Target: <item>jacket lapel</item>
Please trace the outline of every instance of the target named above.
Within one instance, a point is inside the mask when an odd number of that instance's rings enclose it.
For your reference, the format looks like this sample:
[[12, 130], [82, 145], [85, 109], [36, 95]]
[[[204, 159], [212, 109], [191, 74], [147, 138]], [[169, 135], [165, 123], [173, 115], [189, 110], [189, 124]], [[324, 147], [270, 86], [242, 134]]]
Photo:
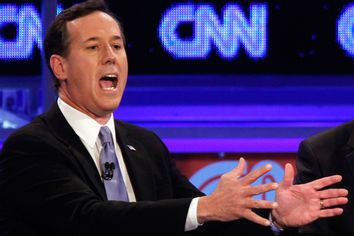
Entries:
[[63, 115], [60, 111], [56, 102], [44, 116], [44, 119], [47, 124], [49, 128], [51, 133], [63, 144], [72, 155], [68, 158], [75, 166], [79, 167], [89, 185], [93, 187], [93, 191], [97, 194], [103, 199], [107, 199], [105, 192], [104, 186], [102, 182], [98, 172], [95, 164], [90, 155], [83, 144], [80, 139], [76, 134], [68, 123]]
[[351, 172], [351, 174], [354, 180], [354, 132], [352, 132], [347, 144], [347, 154], [345, 155], [348, 166]]
[[144, 155], [145, 151], [143, 147], [138, 144], [134, 139], [130, 137], [127, 129], [117, 121], [115, 122], [116, 130], [117, 140], [121, 148], [122, 153], [127, 169], [133, 188], [137, 201], [146, 200], [156, 200], [157, 196], [156, 195], [155, 187], [153, 177], [153, 172], [151, 167], [147, 159], [146, 155]]

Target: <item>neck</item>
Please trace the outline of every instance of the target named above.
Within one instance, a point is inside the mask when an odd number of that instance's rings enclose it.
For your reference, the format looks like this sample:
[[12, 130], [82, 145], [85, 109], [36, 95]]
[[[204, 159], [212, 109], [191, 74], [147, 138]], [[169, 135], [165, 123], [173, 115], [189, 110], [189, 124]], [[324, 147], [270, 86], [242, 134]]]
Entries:
[[93, 119], [98, 123], [102, 125], [103, 125], [107, 124], [112, 115], [112, 112], [105, 112], [102, 114], [98, 114], [89, 111], [89, 110], [82, 107], [73, 102], [65, 96], [61, 96], [61, 94], [59, 94], [60, 99], [68, 105], [74, 109], [88, 116]]

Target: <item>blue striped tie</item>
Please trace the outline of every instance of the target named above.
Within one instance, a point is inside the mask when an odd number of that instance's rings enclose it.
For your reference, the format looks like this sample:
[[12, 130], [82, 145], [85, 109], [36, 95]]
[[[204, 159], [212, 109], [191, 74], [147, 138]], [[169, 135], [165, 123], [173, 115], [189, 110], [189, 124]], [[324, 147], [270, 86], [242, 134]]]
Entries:
[[99, 137], [102, 145], [102, 150], [101, 150], [99, 159], [102, 176], [104, 183], [108, 200], [113, 200], [128, 201], [128, 196], [127, 192], [119, 165], [117, 157], [115, 151], [112, 136], [110, 131], [107, 126], [102, 126], [99, 133]]

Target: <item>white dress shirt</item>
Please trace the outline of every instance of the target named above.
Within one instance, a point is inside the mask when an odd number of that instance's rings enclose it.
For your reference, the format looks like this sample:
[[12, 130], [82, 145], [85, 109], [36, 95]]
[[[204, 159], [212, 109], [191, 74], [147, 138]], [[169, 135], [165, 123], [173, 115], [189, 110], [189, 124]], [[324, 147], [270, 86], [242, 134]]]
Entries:
[[[100, 141], [98, 137], [99, 131], [102, 125], [98, 123], [93, 119], [87, 115], [77, 110], [69, 105], [59, 98], [57, 102], [60, 110], [69, 124], [73, 129], [80, 139], [88, 151], [96, 165], [98, 171], [101, 176], [101, 171], [99, 165], [99, 154], [102, 147]], [[130, 202], [136, 202], [135, 196], [129, 176], [123, 159], [121, 149], [117, 143], [115, 129], [115, 125], [113, 116], [112, 114], [109, 120], [106, 125], [111, 131], [115, 147], [117, 157], [125, 185], [127, 189], [128, 197]], [[199, 225], [197, 218], [197, 207], [199, 198], [194, 198], [191, 203], [188, 212], [186, 219], [185, 227], [185, 231], [195, 230]]]
[[[97, 169], [101, 177], [101, 171], [99, 163], [99, 154], [102, 147], [100, 141], [98, 137], [99, 132], [102, 125], [97, 122], [93, 119], [87, 115], [75, 109], [69, 105], [59, 98], [58, 101], [58, 105], [65, 118], [78, 136], [90, 154], [92, 158], [96, 165]], [[135, 202], [136, 200], [135, 196], [129, 176], [122, 155], [119, 145], [117, 145], [115, 128], [113, 116], [112, 114], [109, 120], [106, 125], [110, 130], [112, 134], [116, 154], [126, 188], [128, 194], [128, 198], [130, 202]]]

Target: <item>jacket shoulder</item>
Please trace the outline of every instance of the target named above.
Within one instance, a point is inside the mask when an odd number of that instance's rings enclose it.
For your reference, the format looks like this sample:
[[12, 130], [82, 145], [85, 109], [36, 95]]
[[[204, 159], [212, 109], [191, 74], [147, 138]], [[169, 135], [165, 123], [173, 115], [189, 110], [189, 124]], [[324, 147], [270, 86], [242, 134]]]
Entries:
[[326, 150], [331, 149], [331, 150], [341, 148], [348, 143], [348, 142], [353, 134], [354, 130], [354, 120], [348, 122], [321, 132], [308, 138], [303, 141], [303, 144], [308, 145], [315, 149], [322, 149]]
[[116, 126], [118, 129], [119, 130], [125, 132], [129, 135], [136, 134], [136, 135], [151, 136], [156, 136], [156, 134], [152, 131], [148, 129], [138, 126], [134, 124], [119, 120], [115, 120]]
[[30, 122], [24, 126], [17, 129], [12, 133], [7, 138], [4, 143], [3, 148], [4, 149], [9, 146], [15, 145], [19, 147], [20, 146], [27, 144], [26, 146], [30, 146], [28, 144], [42, 140], [46, 139], [48, 136], [48, 130], [45, 123], [41, 118], [40, 116], [39, 116], [35, 118]]

